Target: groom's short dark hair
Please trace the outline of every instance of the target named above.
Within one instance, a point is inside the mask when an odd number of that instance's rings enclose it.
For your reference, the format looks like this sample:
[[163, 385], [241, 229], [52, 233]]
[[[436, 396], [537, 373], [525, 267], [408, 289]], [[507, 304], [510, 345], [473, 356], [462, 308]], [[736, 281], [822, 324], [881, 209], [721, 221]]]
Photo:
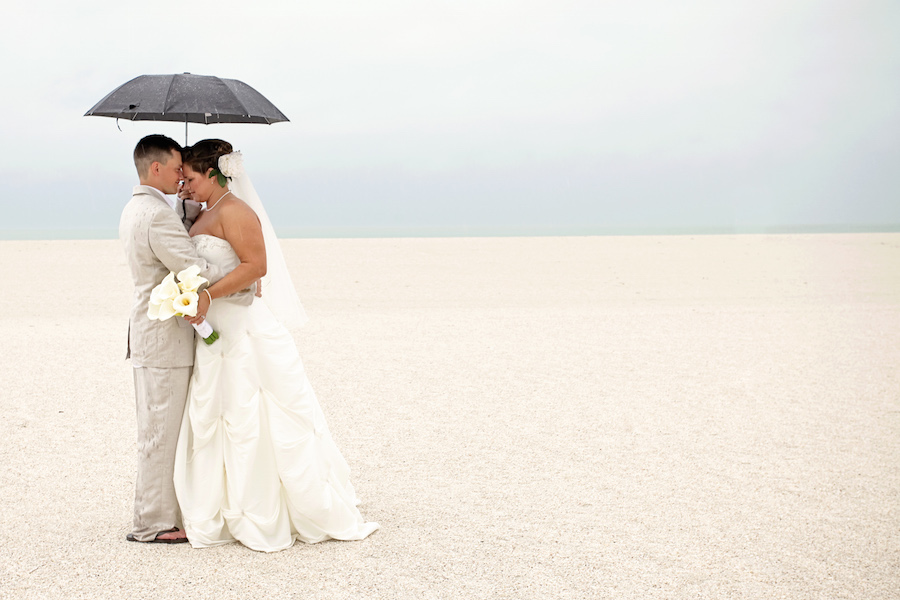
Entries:
[[150, 165], [154, 162], [160, 162], [164, 164], [168, 161], [173, 150], [181, 154], [182, 148], [175, 140], [163, 135], [154, 134], [142, 138], [137, 144], [133, 153], [134, 163], [140, 177], [146, 176], [149, 172]]

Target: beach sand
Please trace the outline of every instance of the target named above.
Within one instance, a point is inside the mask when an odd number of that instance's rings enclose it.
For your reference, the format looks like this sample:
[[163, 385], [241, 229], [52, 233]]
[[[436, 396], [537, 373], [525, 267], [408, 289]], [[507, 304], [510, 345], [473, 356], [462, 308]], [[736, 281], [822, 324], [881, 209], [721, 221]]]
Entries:
[[132, 285], [118, 241], [0, 241], [0, 332], [0, 462], [0, 598], [292, 598], [303, 599], [802, 598], [895, 599], [900, 597], [900, 234], [857, 234], [622, 237], [284, 240], [285, 253], [311, 321], [295, 337], [335, 439], [350, 464], [364, 516], [383, 528], [362, 542], [329, 542], [263, 555], [236, 544], [210, 549], [129, 543], [136, 452], [131, 367], [123, 358]]

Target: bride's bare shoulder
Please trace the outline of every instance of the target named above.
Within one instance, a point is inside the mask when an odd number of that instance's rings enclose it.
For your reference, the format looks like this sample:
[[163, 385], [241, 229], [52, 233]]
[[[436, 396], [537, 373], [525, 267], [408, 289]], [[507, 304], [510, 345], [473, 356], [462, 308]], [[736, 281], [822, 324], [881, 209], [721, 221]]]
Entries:
[[254, 210], [239, 198], [230, 196], [227, 203], [222, 204], [223, 211], [220, 215], [220, 221], [224, 234], [225, 239], [229, 241], [233, 247], [240, 254], [243, 249], [261, 246], [263, 237], [260, 222]]
[[258, 218], [254, 210], [238, 197], [231, 195], [228, 199], [227, 203], [223, 204], [222, 218], [230, 221], [241, 220], [249, 220], [253, 222], [258, 222]]

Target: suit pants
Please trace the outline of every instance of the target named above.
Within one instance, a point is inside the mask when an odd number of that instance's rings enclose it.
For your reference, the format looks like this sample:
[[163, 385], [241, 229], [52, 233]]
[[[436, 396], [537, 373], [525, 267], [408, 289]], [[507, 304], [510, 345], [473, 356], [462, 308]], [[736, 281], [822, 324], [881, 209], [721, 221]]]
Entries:
[[136, 404], [138, 461], [135, 492], [133, 533], [139, 541], [151, 541], [159, 532], [171, 529], [182, 522], [173, 483], [174, 459], [192, 371], [192, 367], [159, 368], [153, 367], [133, 367]]

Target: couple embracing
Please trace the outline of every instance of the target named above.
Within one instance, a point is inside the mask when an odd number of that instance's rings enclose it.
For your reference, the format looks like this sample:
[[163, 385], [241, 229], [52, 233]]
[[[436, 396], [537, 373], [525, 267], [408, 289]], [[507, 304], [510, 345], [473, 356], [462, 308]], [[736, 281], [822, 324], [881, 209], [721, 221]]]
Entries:
[[[144, 137], [133, 151], [140, 182], [122, 214], [119, 230], [136, 290], [129, 323], [129, 356], [132, 360], [137, 414], [138, 454], [133, 529], [128, 541], [155, 543], [189, 542], [198, 548], [238, 541], [257, 551], [277, 551], [291, 546], [297, 539], [312, 544], [326, 539], [361, 540], [379, 527], [361, 516], [347, 465], [332, 439], [289, 331], [305, 319], [271, 224], [231, 145], [221, 140], [205, 140], [185, 149], [163, 135]], [[210, 284], [199, 291], [196, 316], [158, 320], [148, 315], [151, 292], [167, 275], [193, 268]], [[208, 345], [196, 337], [193, 327], [207, 321], [219, 332], [219, 339]]]

